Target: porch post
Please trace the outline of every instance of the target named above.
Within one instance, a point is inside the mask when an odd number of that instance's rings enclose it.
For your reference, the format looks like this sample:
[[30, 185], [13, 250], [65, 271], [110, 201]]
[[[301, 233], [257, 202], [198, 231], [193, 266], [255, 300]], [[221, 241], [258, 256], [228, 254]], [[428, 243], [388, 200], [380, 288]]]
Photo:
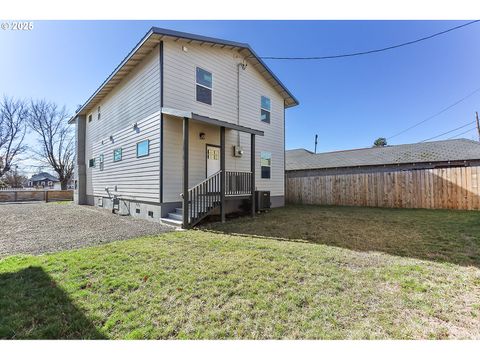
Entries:
[[189, 118], [185, 117], [183, 121], [183, 228], [188, 228], [189, 224], [189, 202], [188, 189], [189, 181], [188, 177], [189, 169], [189, 124]]
[[255, 164], [255, 160], [256, 156], [255, 151], [255, 134], [251, 134], [251, 214], [253, 218], [255, 215]]
[[225, 139], [225, 127], [222, 126], [220, 129], [220, 168], [221, 172], [220, 177], [220, 192], [221, 210], [220, 208], [221, 214], [221, 222], [224, 223], [226, 219], [225, 195]]

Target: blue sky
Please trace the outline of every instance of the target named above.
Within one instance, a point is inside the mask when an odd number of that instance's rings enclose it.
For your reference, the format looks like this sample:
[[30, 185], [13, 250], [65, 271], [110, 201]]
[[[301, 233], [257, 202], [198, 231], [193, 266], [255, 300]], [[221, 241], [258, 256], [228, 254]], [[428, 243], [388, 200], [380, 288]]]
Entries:
[[[382, 47], [416, 39], [464, 23], [463, 21], [35, 21], [33, 31], [18, 32], [0, 30], [0, 93], [22, 98], [45, 98], [65, 105], [73, 112], [77, 105], [84, 102], [119, 63], [151, 26], [157, 26], [249, 43], [260, 56], [312, 56], [354, 52]], [[300, 101], [300, 106], [286, 111], [286, 149], [304, 147], [312, 150], [314, 134], [319, 134], [318, 152], [371, 146], [376, 137], [388, 137], [439, 111], [480, 87], [480, 48], [477, 43], [480, 36], [480, 23], [470, 26], [421, 43], [381, 53], [351, 58], [317, 61], [289, 61], [265, 60], [269, 66]], [[474, 120], [474, 112], [480, 109], [480, 91], [473, 96], [439, 116], [414, 129], [390, 140], [391, 144], [417, 142], [457, 127]], [[475, 130], [462, 136], [476, 140]], [[442, 137], [447, 138], [468, 129], [468, 127]]]

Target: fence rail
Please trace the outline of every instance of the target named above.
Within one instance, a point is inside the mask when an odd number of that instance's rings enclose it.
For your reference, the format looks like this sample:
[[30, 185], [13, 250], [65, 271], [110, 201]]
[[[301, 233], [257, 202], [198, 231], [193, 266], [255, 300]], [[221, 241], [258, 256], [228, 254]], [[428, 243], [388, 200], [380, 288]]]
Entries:
[[317, 175], [301, 177], [295, 177], [292, 173], [287, 173], [286, 180], [286, 199], [288, 203], [305, 204], [338, 205], [402, 208], [456, 209], [467, 210], [480, 210], [480, 167], [476, 166], [399, 171], [329, 175]]
[[17, 189], [14, 190], [10, 189], [2, 189], [0, 192], [0, 202], [11, 202], [34, 201], [43, 201], [47, 202], [52, 201], [69, 201], [73, 200], [73, 190], [47, 190]]

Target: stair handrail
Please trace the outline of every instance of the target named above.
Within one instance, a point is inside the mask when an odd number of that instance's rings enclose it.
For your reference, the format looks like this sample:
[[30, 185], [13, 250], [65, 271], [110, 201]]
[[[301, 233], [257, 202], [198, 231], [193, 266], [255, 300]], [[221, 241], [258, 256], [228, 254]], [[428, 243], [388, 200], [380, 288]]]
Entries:
[[209, 180], [222, 172], [222, 170], [220, 170], [215, 173], [211, 175], [205, 179], [188, 189], [189, 191], [196, 187], [197, 187], [203, 184], [204, 183], [208, 182]]

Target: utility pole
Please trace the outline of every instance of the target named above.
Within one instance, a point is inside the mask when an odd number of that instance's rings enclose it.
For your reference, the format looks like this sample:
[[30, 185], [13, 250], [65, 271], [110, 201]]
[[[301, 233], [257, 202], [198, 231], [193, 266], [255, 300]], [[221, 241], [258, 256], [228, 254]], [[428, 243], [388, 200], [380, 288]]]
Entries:
[[480, 123], [479, 119], [478, 112], [476, 112], [476, 123], [477, 129], [479, 140], [480, 142]]
[[[315, 155], [317, 152], [317, 148], [318, 138], [318, 134], [316, 134], [315, 137]], [[477, 116], [477, 125], [478, 123], [478, 114]]]

